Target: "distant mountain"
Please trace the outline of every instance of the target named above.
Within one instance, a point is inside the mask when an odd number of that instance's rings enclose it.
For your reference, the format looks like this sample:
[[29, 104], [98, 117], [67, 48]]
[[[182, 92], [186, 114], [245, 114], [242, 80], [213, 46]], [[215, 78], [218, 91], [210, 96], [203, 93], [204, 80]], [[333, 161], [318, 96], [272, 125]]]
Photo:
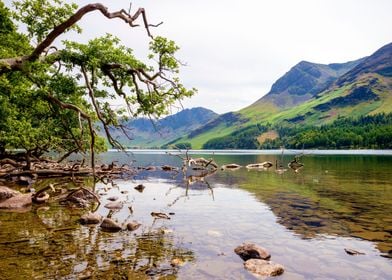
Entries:
[[344, 63], [336, 63], [325, 65], [302, 61], [293, 67], [273, 84], [269, 93], [250, 106], [251, 107], [260, 107], [260, 105], [271, 103], [280, 108], [288, 108], [303, 103], [329, 87], [335, 82], [338, 77], [349, 71], [359, 64], [364, 58], [357, 60]]
[[[219, 138], [232, 145], [235, 139], [239, 139], [239, 135], [245, 135], [249, 138], [249, 134], [244, 132], [248, 127], [252, 127], [251, 131], [255, 132], [254, 127], [258, 127], [260, 135], [256, 137], [260, 145], [267, 137], [278, 137], [278, 133], [272, 128], [280, 124], [309, 126], [326, 124], [342, 117], [357, 117], [392, 112], [392, 43], [383, 47], [370, 56], [346, 63], [337, 63], [325, 65], [302, 61], [292, 68], [272, 85], [270, 92], [251, 105], [237, 112], [224, 114], [185, 136], [178, 141], [190, 142], [193, 148], [201, 148], [208, 141], [215, 138]], [[227, 121], [227, 116], [235, 116], [235, 120]], [[252, 147], [256, 147], [257, 143], [253, 142]], [[269, 132], [267, 127], [272, 127]]]
[[147, 118], [140, 118], [126, 122], [124, 125], [130, 129], [130, 135], [132, 140], [127, 139], [121, 132], [115, 132], [115, 136], [125, 147], [146, 148], [157, 148], [162, 146], [162, 145], [188, 133], [218, 116], [219, 115], [210, 110], [198, 106], [197, 108], [185, 109], [177, 113], [158, 120], [151, 120]]
[[389, 43], [378, 50], [373, 54], [362, 61], [349, 71], [343, 75], [337, 80], [336, 85], [338, 86], [342, 86], [346, 84], [352, 83], [356, 81], [362, 77], [368, 74], [379, 75], [383, 77], [392, 77], [392, 43]]

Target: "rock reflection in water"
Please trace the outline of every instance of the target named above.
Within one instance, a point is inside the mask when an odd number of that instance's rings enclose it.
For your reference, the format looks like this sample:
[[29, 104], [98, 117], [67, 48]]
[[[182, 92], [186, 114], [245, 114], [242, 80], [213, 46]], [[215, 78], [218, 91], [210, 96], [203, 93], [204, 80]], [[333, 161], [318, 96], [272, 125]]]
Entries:
[[85, 278], [93, 276], [99, 279], [132, 279], [137, 278], [144, 279], [155, 275], [175, 277], [181, 264], [192, 261], [194, 257], [193, 252], [177, 243], [172, 235], [160, 227], [146, 228], [132, 232], [125, 230], [114, 234], [101, 231], [98, 225], [82, 226], [79, 222], [80, 216], [88, 210], [60, 205], [56, 203], [34, 206], [31, 212], [23, 213], [0, 212], [1, 229], [0, 234], [0, 279], [62, 279]]

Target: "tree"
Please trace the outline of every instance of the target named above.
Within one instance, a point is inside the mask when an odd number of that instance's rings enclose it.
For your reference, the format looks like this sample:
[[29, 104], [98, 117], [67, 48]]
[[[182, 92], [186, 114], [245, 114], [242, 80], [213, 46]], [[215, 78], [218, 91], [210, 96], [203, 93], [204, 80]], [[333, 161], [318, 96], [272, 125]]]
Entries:
[[[26, 26], [26, 34], [18, 33], [4, 4], [0, 2], [2, 47], [0, 59], [0, 108], [6, 108], [1, 114], [0, 126], [2, 133], [0, 143], [0, 153], [7, 148], [24, 148], [28, 159], [32, 152], [37, 156], [48, 150], [63, 151], [66, 155], [74, 151], [82, 152], [89, 150], [94, 168], [94, 152], [97, 147], [102, 147], [102, 143], [97, 136], [97, 129], [102, 128], [110, 144], [114, 147], [121, 148], [120, 144], [111, 136], [110, 129], [114, 127], [126, 131], [120, 120], [128, 116], [135, 117], [142, 115], [152, 117], [158, 117], [168, 112], [168, 108], [174, 103], [195, 93], [195, 89], [187, 90], [179, 81], [178, 74], [181, 64], [175, 55], [178, 48], [174, 42], [162, 37], [153, 37], [149, 29], [155, 25], [149, 25], [144, 8], [138, 9], [133, 15], [123, 10], [111, 12], [101, 4], [89, 4], [78, 9], [77, 5], [64, 3], [60, 0], [22, 0], [13, 2], [12, 19]], [[53, 45], [54, 40], [61, 35], [72, 30], [82, 32], [77, 22], [90, 12], [99, 12], [104, 18], [121, 20], [131, 28], [139, 26], [136, 22], [140, 17], [147, 34], [151, 39], [147, 62], [137, 59], [130, 48], [123, 46], [118, 38], [108, 34], [84, 44], [73, 41], [63, 41], [63, 49]], [[121, 99], [125, 106], [115, 110], [110, 106], [113, 99]]]

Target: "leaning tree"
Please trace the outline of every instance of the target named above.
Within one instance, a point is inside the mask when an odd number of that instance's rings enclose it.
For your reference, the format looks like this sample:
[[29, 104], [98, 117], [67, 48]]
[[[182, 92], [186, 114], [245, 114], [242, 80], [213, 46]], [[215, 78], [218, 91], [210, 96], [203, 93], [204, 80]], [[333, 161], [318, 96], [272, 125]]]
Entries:
[[[103, 143], [96, 130], [102, 129], [110, 146], [121, 148], [120, 143], [110, 134], [113, 128], [121, 129], [127, 135], [127, 129], [122, 126], [122, 120], [127, 116], [133, 117], [146, 116], [158, 117], [167, 112], [172, 104], [195, 93], [194, 89], [188, 90], [179, 82], [178, 73], [181, 65], [175, 54], [178, 48], [174, 42], [162, 37], [153, 37], [149, 28], [156, 26], [149, 23], [144, 9], [140, 8], [134, 13], [123, 10], [112, 12], [102, 4], [96, 3], [78, 8], [76, 4], [65, 3], [60, 0], [22, 0], [13, 2], [13, 7], [11, 12], [0, 1], [0, 48], [0, 155], [8, 149], [23, 148], [26, 152], [27, 163], [33, 155], [37, 157], [49, 150], [60, 152], [65, 156], [75, 152], [90, 152], [92, 165], [94, 169], [94, 150], [103, 148]], [[142, 25], [151, 40], [149, 46], [150, 54], [146, 60], [138, 60], [131, 49], [122, 45], [119, 39], [109, 34], [84, 43], [68, 40], [62, 42], [61, 46], [54, 45], [54, 41], [61, 35], [71, 31], [83, 32], [77, 24], [85, 15], [95, 12], [110, 20], [119, 20], [131, 28]], [[113, 99], [121, 99], [124, 105], [116, 109], [110, 105]], [[18, 31], [13, 22], [23, 25], [25, 32]]]

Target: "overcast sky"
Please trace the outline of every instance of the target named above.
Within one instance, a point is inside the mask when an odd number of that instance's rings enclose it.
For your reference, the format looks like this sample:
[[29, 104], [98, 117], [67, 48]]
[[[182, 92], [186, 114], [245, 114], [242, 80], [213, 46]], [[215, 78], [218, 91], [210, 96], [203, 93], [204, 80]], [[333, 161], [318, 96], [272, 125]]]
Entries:
[[[254, 102], [268, 92], [274, 82], [299, 61], [304, 60], [320, 63], [344, 62], [369, 55], [382, 46], [392, 41], [392, 0], [244, 0], [240, 1], [226, 0], [133, 0], [132, 5], [133, 12], [139, 7], [146, 8], [150, 23], [165, 22], [161, 26], [152, 29], [153, 34], [166, 36], [175, 41], [181, 48], [178, 56], [187, 66], [182, 69], [181, 78], [187, 87], [196, 87], [199, 91], [197, 95], [183, 103], [186, 108], [201, 106], [211, 109], [218, 113], [222, 113], [240, 109]], [[142, 56], [147, 45], [145, 32], [142, 28], [130, 29], [118, 20], [108, 20], [96, 13], [85, 18], [80, 25], [84, 30], [83, 37], [72, 36], [77, 39], [84, 40], [110, 32], [120, 37], [125, 45], [135, 49], [135, 53]], [[120, 8], [128, 9], [130, 1], [91, 1], [74, 1], [80, 5], [92, 2], [101, 2], [114, 11]]]

